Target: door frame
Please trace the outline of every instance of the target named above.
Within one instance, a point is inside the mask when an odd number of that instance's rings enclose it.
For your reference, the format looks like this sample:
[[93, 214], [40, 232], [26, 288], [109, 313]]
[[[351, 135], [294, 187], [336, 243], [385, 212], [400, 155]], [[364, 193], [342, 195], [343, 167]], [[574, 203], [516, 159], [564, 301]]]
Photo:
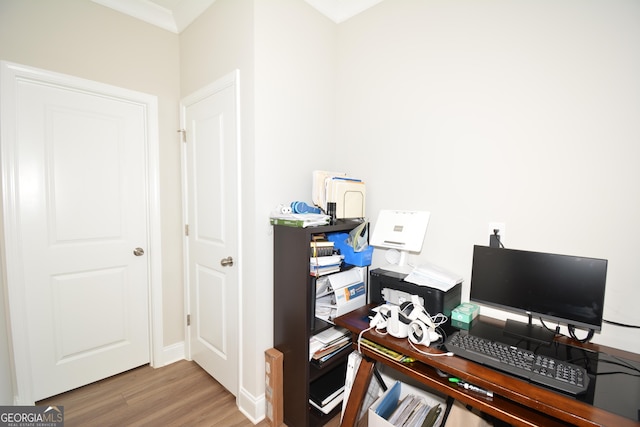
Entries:
[[2, 182], [3, 238], [0, 242], [2, 258], [6, 266], [2, 279], [7, 297], [9, 329], [8, 336], [14, 371], [14, 405], [34, 405], [33, 399], [30, 351], [27, 334], [27, 302], [22, 271], [24, 264], [20, 249], [19, 222], [16, 212], [18, 206], [15, 119], [16, 80], [35, 81], [100, 95], [106, 97], [115, 97], [139, 105], [144, 109], [146, 118], [146, 139], [145, 144], [146, 182], [148, 270], [149, 276], [148, 282], [150, 339], [150, 366], [157, 367], [163, 366], [163, 332], [161, 246], [158, 101], [156, 96], [76, 77], [0, 60], [0, 110], [2, 117], [0, 124], [0, 149]]
[[[180, 100], [180, 117], [181, 133], [183, 139], [186, 123], [186, 107], [210, 96], [230, 86], [235, 87], [236, 111], [236, 154], [237, 162], [236, 166], [237, 196], [237, 211], [240, 215], [242, 211], [242, 159], [241, 155], [242, 151], [240, 104], [240, 71], [237, 69], [225, 75]], [[236, 319], [238, 326], [238, 389], [236, 393], [236, 403], [240, 399], [242, 384], [242, 368], [243, 354], [242, 350], [243, 322], [242, 302], [243, 286], [242, 255], [243, 251], [242, 236], [242, 221], [240, 220], [237, 225], [236, 235], [238, 240], [237, 245], [237, 259], [233, 261], [238, 267], [237, 299], [238, 305], [232, 312], [236, 312]], [[183, 197], [183, 223], [186, 229], [188, 222], [188, 167], [187, 146], [181, 138], [182, 193]], [[189, 273], [189, 246], [188, 237], [185, 231], [183, 235], [183, 248], [184, 300], [185, 316], [190, 313], [190, 291], [191, 285]], [[185, 355], [188, 360], [192, 360], [191, 353], [191, 337], [189, 324], [186, 320], [184, 329], [186, 348]]]

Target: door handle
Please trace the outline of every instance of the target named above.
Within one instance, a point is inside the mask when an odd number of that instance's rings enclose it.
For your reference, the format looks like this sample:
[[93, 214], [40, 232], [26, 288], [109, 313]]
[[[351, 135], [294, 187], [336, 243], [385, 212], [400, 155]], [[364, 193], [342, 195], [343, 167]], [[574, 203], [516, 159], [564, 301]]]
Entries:
[[133, 250], [133, 254], [136, 256], [140, 256], [144, 255], [144, 250], [142, 248], [138, 247]]
[[232, 266], [233, 266], [233, 258], [230, 256], [229, 255], [228, 257], [221, 259], [220, 263], [223, 267]]

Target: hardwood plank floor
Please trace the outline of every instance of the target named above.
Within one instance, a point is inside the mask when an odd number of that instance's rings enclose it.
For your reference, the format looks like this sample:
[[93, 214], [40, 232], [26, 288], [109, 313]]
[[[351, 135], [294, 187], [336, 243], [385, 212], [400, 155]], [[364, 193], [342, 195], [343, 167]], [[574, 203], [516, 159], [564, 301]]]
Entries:
[[[90, 426], [111, 427], [147, 426], [162, 427], [184, 426], [195, 427], [205, 426], [248, 427], [254, 425], [236, 406], [235, 397], [194, 362], [184, 360], [156, 369], [146, 365], [83, 387], [37, 402], [36, 405], [48, 405], [63, 406], [65, 427], [83, 427]], [[326, 427], [337, 427], [341, 423], [339, 415], [328, 423]], [[268, 427], [269, 423], [265, 419], [255, 426]]]
[[[65, 427], [81, 426], [215, 426], [236, 427], [253, 426], [254, 424], [240, 412], [236, 405], [234, 396], [225, 389], [194, 362], [181, 361], [156, 369], [146, 365], [113, 377], [37, 402], [38, 405], [55, 405], [64, 406]], [[256, 426], [265, 427], [270, 424], [264, 419]]]

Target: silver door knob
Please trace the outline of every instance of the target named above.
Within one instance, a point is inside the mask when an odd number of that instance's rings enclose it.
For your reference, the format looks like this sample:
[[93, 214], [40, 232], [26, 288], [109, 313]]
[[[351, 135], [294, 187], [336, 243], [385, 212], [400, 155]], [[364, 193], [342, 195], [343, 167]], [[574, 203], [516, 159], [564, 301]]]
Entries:
[[136, 256], [140, 256], [144, 255], [144, 250], [142, 248], [138, 247], [133, 250], [133, 254]]
[[233, 266], [233, 258], [230, 256], [227, 257], [222, 259], [221, 258], [220, 264], [225, 267], [228, 266]]

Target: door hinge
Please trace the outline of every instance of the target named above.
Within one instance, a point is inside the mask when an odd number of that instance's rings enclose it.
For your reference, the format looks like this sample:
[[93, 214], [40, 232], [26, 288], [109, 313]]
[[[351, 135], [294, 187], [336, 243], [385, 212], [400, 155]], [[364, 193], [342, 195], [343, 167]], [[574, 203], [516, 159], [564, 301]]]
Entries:
[[184, 230], [185, 236], [189, 236], [189, 225], [187, 224], [185, 224], [185, 226]]
[[186, 142], [186, 130], [184, 129], [180, 129], [176, 131], [181, 134], [182, 143], [183, 142], [187, 143]]
[[187, 316], [187, 326], [190, 326], [191, 322], [191, 317], [189, 313]]

